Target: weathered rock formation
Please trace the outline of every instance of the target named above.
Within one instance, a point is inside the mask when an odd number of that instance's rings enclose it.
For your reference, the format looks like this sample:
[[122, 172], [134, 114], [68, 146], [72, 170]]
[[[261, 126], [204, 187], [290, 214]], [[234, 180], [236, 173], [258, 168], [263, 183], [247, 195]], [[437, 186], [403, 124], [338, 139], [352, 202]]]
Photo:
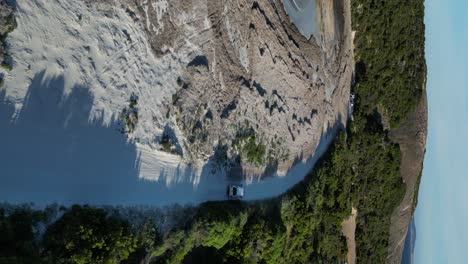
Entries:
[[135, 0], [128, 8], [145, 27], [154, 52], [159, 56], [184, 55], [184, 69], [180, 76], [174, 76], [178, 83], [177, 91], [167, 105], [166, 119], [160, 123], [170, 128], [173, 143], [180, 146], [180, 154], [189, 161], [215, 159], [223, 168], [232, 171], [236, 169], [247, 175], [263, 175], [268, 168], [285, 172], [296, 161], [314, 154], [323, 134], [339, 123], [346, 123], [350, 85], [353, 68], [352, 58], [351, 31], [346, 20], [342, 1], [318, 1], [317, 6], [319, 34], [308, 40], [302, 36], [286, 14], [281, 1], [222, 0], [218, 1], [200, 0], [187, 1]]
[[389, 135], [390, 139], [399, 144], [402, 154], [400, 172], [406, 187], [406, 193], [401, 203], [395, 210], [391, 218], [390, 235], [388, 249], [387, 263], [401, 263], [401, 259], [405, 242], [408, 227], [413, 215], [416, 206], [417, 196], [417, 192], [422, 171], [425, 151], [427, 132], [427, 98], [425, 92], [415, 110], [399, 128], [390, 131]]

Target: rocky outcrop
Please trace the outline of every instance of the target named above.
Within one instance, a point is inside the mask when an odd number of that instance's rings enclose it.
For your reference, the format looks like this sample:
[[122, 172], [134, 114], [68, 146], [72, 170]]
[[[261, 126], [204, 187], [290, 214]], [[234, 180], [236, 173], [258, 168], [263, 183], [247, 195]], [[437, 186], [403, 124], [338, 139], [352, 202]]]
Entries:
[[391, 130], [389, 134], [390, 139], [400, 145], [401, 155], [401, 163], [400, 172], [406, 187], [406, 192], [402, 201], [393, 213], [391, 218], [390, 235], [388, 249], [387, 263], [401, 263], [401, 259], [408, 227], [413, 215], [416, 206], [417, 192], [422, 171], [425, 151], [427, 132], [427, 99], [425, 91], [419, 103], [415, 110], [399, 128]]
[[[64, 94], [69, 95], [79, 87], [85, 87], [91, 96], [87, 120], [107, 126], [114, 126], [143, 153], [140, 157], [139, 177], [158, 181], [162, 176], [172, 180], [177, 179], [181, 171], [190, 171], [190, 180], [197, 184], [202, 174], [222, 177], [226, 175], [252, 178], [259, 176], [288, 173], [294, 164], [304, 161], [306, 166], [290, 172], [305, 175], [312, 166], [320, 142], [322, 147], [333, 138], [328, 136], [338, 127], [345, 125], [348, 115], [349, 96], [353, 67], [350, 15], [343, 1], [316, 0], [317, 21], [317, 32], [310, 38], [304, 38], [283, 9], [283, 1], [221, 0], [130, 0], [64, 0], [44, 2], [22, 0], [16, 3], [18, 27], [8, 38], [14, 70], [7, 74], [5, 80], [5, 95], [15, 108], [13, 116], [18, 116], [26, 101], [31, 81], [45, 71], [46, 76], [64, 76]], [[33, 43], [29, 39], [41, 40]]]
[[128, 7], [145, 27], [155, 54], [162, 56], [169, 54], [185, 54], [184, 69], [180, 76], [175, 76], [178, 85], [177, 92], [167, 104], [166, 125], [181, 133], [174, 133], [181, 148], [184, 160], [216, 160], [222, 169], [232, 174], [236, 171], [248, 176], [263, 175], [276, 171], [285, 172], [296, 162], [314, 154], [323, 134], [339, 123], [345, 124], [348, 113], [349, 92], [353, 68], [353, 62], [350, 26], [346, 25], [341, 1], [319, 1], [318, 8], [320, 34], [308, 40], [302, 36], [286, 14], [281, 1], [222, 0], [218, 1], [196, 0], [192, 1], [136, 0]]

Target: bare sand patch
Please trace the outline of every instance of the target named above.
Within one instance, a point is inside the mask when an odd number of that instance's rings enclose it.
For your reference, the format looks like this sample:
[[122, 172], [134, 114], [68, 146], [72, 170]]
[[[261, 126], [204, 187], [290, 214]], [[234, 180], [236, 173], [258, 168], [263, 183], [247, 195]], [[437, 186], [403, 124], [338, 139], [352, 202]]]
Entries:
[[356, 223], [357, 209], [353, 207], [351, 213], [350, 217], [342, 223], [342, 231], [345, 236], [346, 236], [348, 252], [347, 255], [347, 262], [348, 264], [352, 264], [356, 263], [356, 248], [355, 237]]

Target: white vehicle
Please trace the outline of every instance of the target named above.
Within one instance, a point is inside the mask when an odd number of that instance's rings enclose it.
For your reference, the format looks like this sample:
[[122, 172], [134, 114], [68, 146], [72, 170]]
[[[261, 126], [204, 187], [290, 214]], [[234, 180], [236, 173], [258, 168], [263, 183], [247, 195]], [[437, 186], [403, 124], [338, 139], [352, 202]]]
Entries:
[[244, 195], [244, 189], [242, 185], [242, 184], [238, 185], [229, 185], [227, 189], [227, 194], [229, 199], [242, 199]]

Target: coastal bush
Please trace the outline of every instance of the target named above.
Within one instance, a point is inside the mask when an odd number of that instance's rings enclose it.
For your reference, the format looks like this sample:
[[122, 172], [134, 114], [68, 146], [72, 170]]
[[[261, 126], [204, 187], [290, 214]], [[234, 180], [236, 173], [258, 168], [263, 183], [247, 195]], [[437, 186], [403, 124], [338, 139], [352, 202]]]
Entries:
[[359, 94], [358, 99], [362, 111], [368, 114], [378, 107], [381, 112], [385, 114], [392, 127], [398, 126], [411, 110], [414, 109], [424, 89], [426, 76], [426, 68], [424, 48], [424, 0], [411, 1], [399, 0], [374, 1], [370, 0], [352, 0], [352, 12], [353, 30], [357, 31], [355, 39], [356, 81], [355, 91]]
[[251, 164], [254, 164], [260, 166], [265, 163], [265, 158], [266, 148], [264, 144], [257, 137], [255, 131], [251, 128], [246, 129], [242, 129], [238, 132], [235, 140], [233, 143], [236, 148], [240, 153], [241, 158]]
[[6, 70], [9, 71], [11, 71], [13, 68], [11, 64], [11, 63], [6, 62], [4, 58], [4, 61], [1, 62], [1, 67]]
[[[353, 171], [358, 172], [353, 178], [352, 192], [355, 196], [352, 203], [358, 206], [358, 223], [356, 231], [357, 255], [357, 263], [382, 263], [386, 261], [390, 224], [390, 218], [393, 211], [399, 204], [405, 193], [405, 186], [399, 174], [400, 152], [397, 146], [389, 142], [383, 129], [384, 123], [388, 122], [391, 128], [396, 128], [404, 121], [420, 100], [425, 88], [426, 74], [426, 67], [424, 49], [424, 0], [413, 1], [395, 0], [382, 1], [354, 0], [352, 6], [353, 29], [357, 31], [355, 39], [356, 82], [353, 88], [356, 94], [356, 105], [351, 126], [352, 134], [351, 145], [359, 162], [353, 166]], [[376, 120], [376, 112], [380, 115], [382, 120]]]
[[200, 247], [209, 247], [218, 250], [228, 243], [232, 238], [236, 236], [242, 231], [248, 217], [247, 207], [243, 204], [234, 201], [232, 202], [208, 202], [201, 205], [197, 209], [195, 216], [186, 223], [186, 226], [180, 226], [168, 232], [164, 237], [163, 243], [158, 246], [151, 254], [156, 260], [156, 262], [173, 263], [181, 263], [188, 253], [194, 249]]
[[44, 236], [44, 253], [47, 258], [52, 259], [57, 263], [74, 263], [78, 264], [91, 263], [97, 263], [108, 264], [117, 263], [128, 258], [131, 253], [137, 248], [137, 241], [128, 223], [119, 218], [106, 215], [105, 210], [89, 207], [73, 206], [56, 222], [50, 226]]
[[133, 93], [132, 92], [129, 102], [129, 108], [125, 107], [119, 117], [122, 122], [123, 120], [123, 127], [121, 130], [122, 133], [125, 133], [130, 134], [134, 132], [136, 128], [138, 121], [138, 106], [137, 108], [138, 100], [138, 96]]
[[[1, 62], [1, 67], [5, 69], [6, 70], [11, 71], [12, 69], [12, 60], [8, 52], [6, 52], [8, 47], [6, 41], [8, 34], [12, 32], [17, 26], [16, 20], [13, 12], [11, 7], [9, 7], [6, 12], [10, 13], [7, 17], [3, 18], [4, 20], [2, 25], [3, 29], [2, 27], [3, 32], [0, 32], [0, 52], [3, 52], [3, 59]], [[6, 14], [1, 14], [4, 15]], [[1, 84], [0, 87], [2, 86]]]
[[36, 233], [34, 229], [38, 226], [39, 222], [44, 219], [44, 212], [36, 211], [26, 208], [17, 208], [10, 212], [8, 214], [4, 208], [0, 208], [0, 264], [5, 264], [16, 263], [20, 264], [35, 263], [44, 263], [40, 256], [39, 246], [36, 240]]

